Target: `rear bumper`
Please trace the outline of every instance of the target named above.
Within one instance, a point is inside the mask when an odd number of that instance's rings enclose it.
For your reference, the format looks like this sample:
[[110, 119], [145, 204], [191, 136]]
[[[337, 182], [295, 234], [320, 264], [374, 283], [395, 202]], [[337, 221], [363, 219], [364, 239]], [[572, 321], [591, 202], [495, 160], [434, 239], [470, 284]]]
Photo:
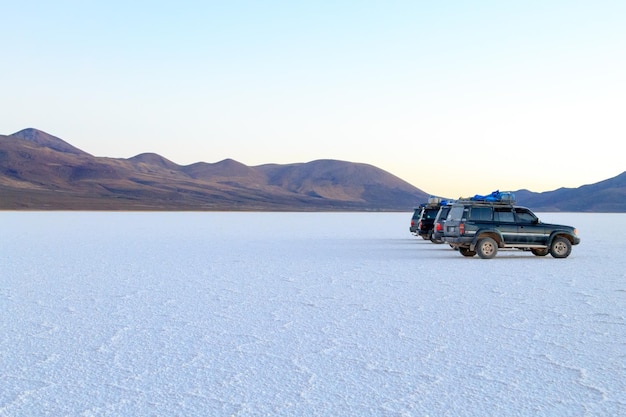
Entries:
[[446, 243], [448, 243], [453, 246], [457, 247], [462, 246], [470, 246], [474, 239], [474, 237], [473, 236], [467, 237], [456, 237], [444, 236], [443, 239]]

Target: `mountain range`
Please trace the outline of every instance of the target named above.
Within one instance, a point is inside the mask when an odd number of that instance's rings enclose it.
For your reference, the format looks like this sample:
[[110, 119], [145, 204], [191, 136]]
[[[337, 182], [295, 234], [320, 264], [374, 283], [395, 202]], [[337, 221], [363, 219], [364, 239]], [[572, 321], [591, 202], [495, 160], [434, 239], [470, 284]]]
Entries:
[[[408, 211], [428, 199], [429, 194], [388, 172], [371, 165], [327, 159], [303, 163], [247, 166], [230, 158], [216, 163], [199, 162], [189, 165], [179, 165], [157, 154], [143, 153], [128, 159], [97, 157], [75, 147], [59, 138], [37, 129], [29, 128], [10, 135], [0, 135], [0, 210], [132, 210], [263, 211]], [[523, 190], [515, 191], [518, 203], [537, 211], [626, 212], [626, 171], [618, 176], [595, 184], [540, 193]]]

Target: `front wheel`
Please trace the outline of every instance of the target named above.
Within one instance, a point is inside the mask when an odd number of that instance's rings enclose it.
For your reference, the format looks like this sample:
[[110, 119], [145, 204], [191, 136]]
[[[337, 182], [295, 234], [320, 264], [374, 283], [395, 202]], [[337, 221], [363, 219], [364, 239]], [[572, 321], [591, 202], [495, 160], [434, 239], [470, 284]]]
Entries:
[[558, 237], [553, 240], [550, 246], [550, 254], [555, 258], [565, 258], [569, 256], [571, 252], [571, 245], [570, 241], [566, 238], [562, 237]]
[[459, 250], [459, 251], [463, 256], [468, 257], [473, 257], [475, 254], [476, 256], [476, 251], [473, 251], [468, 248], [464, 247], [460, 247]]
[[489, 237], [485, 237], [480, 239], [477, 243], [476, 247], [476, 251], [480, 258], [485, 259], [490, 259], [495, 257], [497, 253], [498, 246], [495, 240]]
[[532, 248], [531, 251], [535, 256], [545, 256], [549, 253], [549, 249], [547, 248]]

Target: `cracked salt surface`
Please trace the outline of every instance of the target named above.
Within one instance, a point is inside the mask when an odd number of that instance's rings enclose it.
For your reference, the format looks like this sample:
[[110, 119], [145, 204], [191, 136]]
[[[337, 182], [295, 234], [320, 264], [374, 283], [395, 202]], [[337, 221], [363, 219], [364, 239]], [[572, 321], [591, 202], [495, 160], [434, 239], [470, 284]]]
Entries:
[[569, 258], [536, 257], [526, 252], [501, 251], [494, 260], [466, 259], [445, 245], [435, 245], [409, 234], [410, 213], [180, 213], [2, 212], [0, 250], [0, 416], [137, 416], [142, 415], [189, 416], [626, 416], [626, 214], [542, 214], [542, 220], [578, 226], [582, 241]]

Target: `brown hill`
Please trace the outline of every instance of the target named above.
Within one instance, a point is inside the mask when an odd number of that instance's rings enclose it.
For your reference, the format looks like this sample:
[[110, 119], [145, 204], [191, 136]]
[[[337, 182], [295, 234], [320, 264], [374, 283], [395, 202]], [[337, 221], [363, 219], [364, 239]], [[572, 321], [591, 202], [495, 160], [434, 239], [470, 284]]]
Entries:
[[63, 210], [324, 210], [408, 210], [428, 197], [426, 193], [385, 171], [370, 165], [332, 160], [323, 160], [300, 164], [280, 165], [273, 164], [250, 167], [230, 159], [214, 163], [199, 162], [188, 166], [180, 166], [157, 154], [146, 153], [127, 159], [95, 157], [53, 136], [35, 129], [26, 129], [8, 136], [0, 135], [0, 209]]
[[23, 139], [38, 145], [62, 152], [79, 155], [89, 155], [77, 148], [76, 148], [57, 137], [36, 129], [30, 128], [26, 128], [10, 136]]

